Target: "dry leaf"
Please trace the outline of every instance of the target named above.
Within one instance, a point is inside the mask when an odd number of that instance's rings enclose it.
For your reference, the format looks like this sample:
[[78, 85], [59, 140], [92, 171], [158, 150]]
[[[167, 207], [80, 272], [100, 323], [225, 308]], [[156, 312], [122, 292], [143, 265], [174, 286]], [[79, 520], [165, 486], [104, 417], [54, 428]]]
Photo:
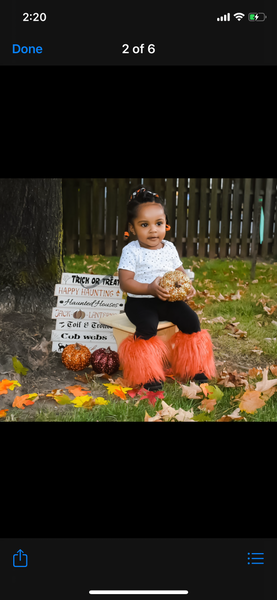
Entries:
[[186, 411], [181, 408], [179, 408], [177, 413], [175, 415], [175, 419], [176, 417], [177, 421], [186, 422], [195, 422], [192, 417], [193, 417], [194, 414], [192, 408], [190, 411]]
[[239, 404], [239, 408], [250, 414], [252, 414], [259, 408], [260, 408], [265, 405], [265, 399], [261, 398], [260, 393], [261, 395], [261, 392], [256, 390], [247, 390], [243, 395], [241, 398], [241, 403]]
[[[34, 404], [35, 401], [31, 401], [30, 398], [37, 397], [38, 397], [38, 394], [26, 394], [22, 396], [16, 396], [13, 402], [12, 406], [15, 407], [23, 409], [28, 405], [30, 405]], [[24, 404], [25, 406], [22, 405]]]
[[201, 403], [199, 407], [200, 409], [205, 411], [209, 413], [210, 412], [213, 410], [214, 410], [216, 402], [217, 402], [216, 399], [214, 399], [204, 398]]
[[181, 384], [180, 385], [182, 392], [181, 397], [185, 396], [188, 398], [200, 400], [203, 399], [196, 394], [201, 393], [202, 393], [202, 391], [200, 387], [194, 382], [190, 381], [190, 385], [188, 386]]
[[262, 381], [257, 383], [256, 386], [256, 390], [259, 390], [260, 392], [264, 392], [277, 385], [277, 379], [268, 380], [268, 367], [263, 370], [263, 377]]
[[0, 411], [0, 418], [5, 418], [6, 416], [6, 412], [10, 411], [8, 410], [10, 409], [3, 409], [1, 410]]
[[85, 396], [89, 390], [88, 388], [85, 388], [78, 385], [73, 385], [75, 386], [66, 386], [65, 390], [66, 389], [68, 389], [69, 393], [70, 393], [76, 397]]
[[171, 406], [169, 404], [168, 406], [166, 402], [162, 400], [162, 405], [163, 409], [161, 411], [157, 411], [161, 414], [159, 415], [165, 419], [163, 420], [169, 420], [175, 416], [178, 411]]
[[144, 422], [153, 422], [157, 421], [162, 422], [162, 418], [161, 420], [160, 415], [158, 411], [156, 415], [153, 416], [155, 417], [150, 417], [150, 415], [145, 410], [145, 415]]

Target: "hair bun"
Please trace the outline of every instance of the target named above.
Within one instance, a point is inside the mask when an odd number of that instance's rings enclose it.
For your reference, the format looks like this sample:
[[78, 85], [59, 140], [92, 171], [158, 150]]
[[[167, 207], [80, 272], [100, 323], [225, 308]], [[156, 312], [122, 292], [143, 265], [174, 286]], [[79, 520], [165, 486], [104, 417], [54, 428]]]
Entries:
[[146, 192], [146, 188], [142, 187], [143, 188], [140, 188], [131, 194], [129, 202], [130, 201], [137, 197], [142, 193]]

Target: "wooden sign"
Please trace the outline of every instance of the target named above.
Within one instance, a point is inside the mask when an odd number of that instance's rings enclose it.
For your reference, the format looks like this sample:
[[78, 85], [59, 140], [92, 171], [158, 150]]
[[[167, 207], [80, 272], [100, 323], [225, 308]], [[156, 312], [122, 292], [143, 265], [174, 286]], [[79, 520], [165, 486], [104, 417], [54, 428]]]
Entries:
[[63, 273], [61, 283], [55, 285], [54, 295], [57, 296], [57, 307], [52, 309], [52, 318], [56, 320], [56, 328], [51, 334], [52, 351], [62, 352], [65, 347], [72, 343], [77, 342], [88, 347], [92, 351], [99, 348], [110, 348], [117, 351], [117, 343], [112, 333], [113, 329], [100, 323], [100, 318], [124, 312], [125, 301], [122, 291], [119, 286], [119, 278], [113, 276]]
[[52, 319], [58, 319], [58, 318], [74, 320], [75, 321], [79, 319], [89, 320], [93, 319], [96, 320], [121, 312], [120, 311], [112, 309], [93, 308], [91, 309], [82, 308], [81, 310], [75, 307], [53, 307], [52, 310]]
[[110, 311], [119, 313], [120, 311], [124, 311], [125, 300], [121, 299], [122, 300], [110, 298], [102, 299], [84, 298], [68, 296], [58, 296], [57, 303], [57, 307], [74, 307], [75, 311], [79, 308], [83, 309], [88, 308], [101, 308], [106, 311]]
[[123, 291], [119, 289], [111, 288], [107, 288], [103, 286], [99, 286], [93, 289], [81, 287], [80, 285], [70, 285], [56, 284], [54, 295], [60, 297], [67, 296], [71, 296], [75, 298], [101, 298], [110, 299], [108, 298], [117, 299], [122, 299], [123, 295]]
[[120, 289], [119, 282], [119, 277], [110, 275], [97, 275], [74, 273], [76, 274], [66, 273], [62, 274], [61, 284], [72, 285], [77, 285], [98, 287], [99, 286], [103, 287], [108, 288]]
[[[95, 351], [96, 349], [103, 348], [107, 349], [109, 346], [111, 350], [117, 351], [117, 346], [116, 342], [101, 342], [99, 345], [96, 341], [95, 343], [87, 341], [82, 345], [85, 345], [90, 351], [91, 352]], [[58, 352], [61, 353], [63, 352], [64, 348], [73, 343], [75, 342], [71, 340], [70, 342], [52, 342], [52, 351]]]
[[96, 343], [103, 342], [108, 342], [115, 343], [115, 339], [113, 335], [113, 328], [110, 328], [110, 332], [94, 332], [72, 331], [56, 330], [52, 331], [51, 337], [51, 341], [69, 341], [69, 343], [79, 342], [81, 344], [86, 345], [87, 341]]
[[74, 330], [91, 332], [92, 331], [99, 331], [103, 332], [104, 331], [108, 332], [112, 330], [112, 327], [103, 324], [98, 321], [100, 317], [95, 320], [85, 319], [81, 320], [71, 319], [60, 319], [60, 318], [56, 320], [56, 330], [63, 330], [70, 331]]

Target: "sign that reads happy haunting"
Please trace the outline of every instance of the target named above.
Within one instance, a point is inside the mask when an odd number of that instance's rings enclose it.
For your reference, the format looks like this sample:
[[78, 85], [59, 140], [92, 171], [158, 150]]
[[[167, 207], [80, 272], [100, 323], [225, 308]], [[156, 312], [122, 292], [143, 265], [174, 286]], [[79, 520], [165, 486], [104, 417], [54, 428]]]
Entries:
[[63, 273], [61, 283], [55, 285], [54, 295], [57, 296], [57, 307], [52, 309], [52, 318], [56, 320], [56, 328], [52, 333], [52, 351], [61, 352], [67, 345], [77, 342], [87, 346], [90, 350], [109, 347], [113, 350], [117, 350], [117, 344], [113, 334], [113, 329], [100, 323], [100, 318], [124, 311], [125, 302], [122, 291], [119, 286], [119, 278], [114, 276]]

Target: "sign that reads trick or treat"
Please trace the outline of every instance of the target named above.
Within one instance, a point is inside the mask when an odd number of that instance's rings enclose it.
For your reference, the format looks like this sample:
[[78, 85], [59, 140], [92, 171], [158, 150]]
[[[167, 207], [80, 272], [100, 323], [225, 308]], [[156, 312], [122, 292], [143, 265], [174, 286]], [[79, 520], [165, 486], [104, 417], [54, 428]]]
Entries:
[[52, 309], [52, 319], [56, 319], [56, 329], [51, 332], [52, 351], [62, 352], [65, 347], [76, 342], [88, 347], [91, 352], [99, 348], [108, 348], [117, 351], [117, 344], [113, 334], [113, 328], [100, 323], [100, 319], [117, 313], [124, 312], [125, 301], [123, 297], [123, 293], [119, 286], [119, 276], [63, 273], [61, 284], [56, 284], [54, 294], [57, 298], [57, 306]]

